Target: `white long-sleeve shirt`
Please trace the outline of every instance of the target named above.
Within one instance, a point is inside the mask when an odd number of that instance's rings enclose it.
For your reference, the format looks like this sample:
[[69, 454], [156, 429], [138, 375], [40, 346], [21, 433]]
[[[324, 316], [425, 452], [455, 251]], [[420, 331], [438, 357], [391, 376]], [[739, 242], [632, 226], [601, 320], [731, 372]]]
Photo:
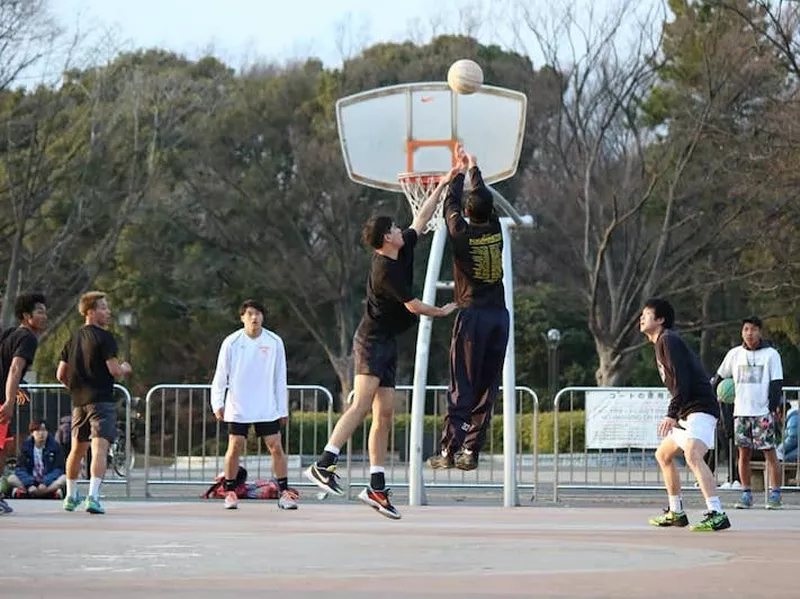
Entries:
[[224, 422], [247, 423], [274, 421], [288, 416], [287, 369], [284, 344], [278, 335], [266, 329], [255, 339], [250, 338], [243, 328], [227, 336], [221, 345], [211, 391], [211, 408], [215, 412], [224, 406]]

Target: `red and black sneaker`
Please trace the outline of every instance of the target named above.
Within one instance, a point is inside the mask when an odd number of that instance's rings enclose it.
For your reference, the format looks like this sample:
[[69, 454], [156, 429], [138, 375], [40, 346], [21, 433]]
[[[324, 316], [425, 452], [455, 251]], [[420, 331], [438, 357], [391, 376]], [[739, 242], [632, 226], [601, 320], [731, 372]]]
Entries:
[[389, 489], [379, 490], [375, 490], [370, 487], [366, 487], [358, 496], [358, 499], [374, 509], [384, 516], [391, 519], [401, 519], [401, 515], [397, 509], [393, 506], [389, 499], [391, 492]]

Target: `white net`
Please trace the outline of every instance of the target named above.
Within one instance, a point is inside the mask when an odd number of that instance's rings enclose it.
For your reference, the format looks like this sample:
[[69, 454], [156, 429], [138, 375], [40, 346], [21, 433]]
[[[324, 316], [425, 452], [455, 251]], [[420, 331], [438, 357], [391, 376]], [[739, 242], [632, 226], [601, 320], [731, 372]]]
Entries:
[[[403, 173], [398, 176], [398, 181], [409, 202], [414, 218], [417, 214], [425, 201], [435, 189], [445, 174], [441, 172], [417, 172], [413, 173]], [[441, 200], [438, 204], [433, 216], [426, 227], [425, 231], [433, 231], [438, 229], [445, 223], [442, 214], [442, 204]]]

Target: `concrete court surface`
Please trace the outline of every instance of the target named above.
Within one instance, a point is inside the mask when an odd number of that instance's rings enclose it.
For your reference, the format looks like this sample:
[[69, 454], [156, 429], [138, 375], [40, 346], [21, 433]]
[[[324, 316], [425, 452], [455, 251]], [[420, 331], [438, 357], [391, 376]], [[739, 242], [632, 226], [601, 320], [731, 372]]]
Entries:
[[[646, 524], [653, 507], [517, 507], [448, 505], [412, 508], [400, 506], [404, 519], [392, 522], [357, 502], [319, 503], [310, 499], [295, 512], [279, 511], [274, 502], [242, 501], [239, 511], [224, 511], [220, 502], [107, 501], [105, 516], [63, 512], [56, 501], [11, 501], [16, 513], [0, 518], [0, 542], [3, 567], [0, 571], [0, 597], [116, 597], [224, 598], [241, 596], [307, 599], [542, 597], [606, 598], [789, 597], [797, 588], [797, 569], [800, 564], [800, 509], [729, 511], [734, 528], [719, 533], [692, 533], [687, 529], [655, 529]], [[698, 521], [701, 509], [690, 509], [690, 520]]]

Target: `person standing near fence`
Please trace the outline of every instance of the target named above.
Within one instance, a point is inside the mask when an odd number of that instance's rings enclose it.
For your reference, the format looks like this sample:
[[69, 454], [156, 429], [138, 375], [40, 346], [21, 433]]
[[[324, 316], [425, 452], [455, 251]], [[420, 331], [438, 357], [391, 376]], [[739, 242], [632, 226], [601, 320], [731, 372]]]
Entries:
[[750, 509], [753, 504], [751, 485], [752, 466], [751, 461], [753, 450], [762, 450], [767, 464], [771, 486], [766, 509], [778, 509], [782, 508], [781, 485], [782, 470], [776, 452], [778, 432], [776, 412], [780, 406], [783, 383], [783, 372], [781, 358], [777, 351], [762, 339], [762, 321], [757, 317], [748, 317], [742, 321], [742, 344], [728, 351], [720, 366], [714, 379], [715, 388], [724, 379], [733, 378], [735, 391], [733, 432], [735, 444], [738, 449], [738, 462], [740, 479], [743, 489], [740, 501], [734, 505], [739, 509]]
[[701, 522], [690, 527], [691, 531], [716, 531], [730, 528], [730, 521], [722, 508], [714, 477], [703, 456], [714, 446], [714, 437], [720, 412], [710, 381], [698, 357], [673, 330], [675, 315], [673, 307], [664, 299], [654, 298], [646, 301], [640, 317], [640, 331], [654, 344], [658, 371], [671, 396], [666, 415], [659, 425], [658, 433], [663, 439], [656, 452], [656, 457], [663, 475], [670, 505], [662, 515], [648, 520], [651, 525], [662, 527], [674, 526], [683, 527], [689, 524], [682, 502], [679, 473], [673, 459], [683, 450], [686, 462], [696, 478], [706, 502], [707, 510]]
[[228, 425], [228, 447], [225, 455], [224, 470], [225, 509], [235, 509], [239, 506], [236, 491], [240, 460], [250, 427], [254, 428], [257, 438], [262, 438], [271, 455], [273, 472], [276, 476], [279, 490], [278, 508], [286, 510], [297, 509], [298, 494], [288, 487], [288, 459], [282, 448], [281, 426], [288, 421], [287, 365], [283, 341], [277, 334], [263, 327], [267, 309], [260, 302], [250, 299], [241, 304], [239, 314], [243, 327], [227, 336], [221, 345], [211, 391], [211, 406], [216, 419]]
[[[19, 323], [17, 327], [7, 329], [0, 334], [0, 371], [2, 378], [0, 389], [0, 448], [4, 449], [16, 404], [27, 402], [27, 396], [20, 389], [20, 385], [27, 370], [33, 362], [38, 346], [38, 338], [47, 326], [47, 310], [45, 296], [39, 293], [22, 293], [15, 299], [14, 312]], [[0, 493], [0, 516], [14, 512]], [[0, 472], [5, 465], [5, 459], [0, 464]]]
[[[105, 510], [100, 502], [100, 489], [107, 467], [109, 445], [116, 439], [116, 401], [114, 395], [115, 378], [130, 374], [133, 370], [128, 362], [119, 363], [117, 343], [113, 334], [106, 329], [112, 324], [112, 314], [104, 292], [90, 291], [80, 297], [78, 309], [84, 320], [84, 325], [74, 333], [63, 348], [55, 377], [69, 389], [72, 403], [71, 449], [66, 463], [67, 487], [63, 505], [66, 511], [72, 512], [82, 505], [86, 512], [93, 514], [104, 514]], [[81, 463], [85, 458], [90, 445], [92, 451], [89, 489], [85, 501], [80, 497], [78, 486]]]

